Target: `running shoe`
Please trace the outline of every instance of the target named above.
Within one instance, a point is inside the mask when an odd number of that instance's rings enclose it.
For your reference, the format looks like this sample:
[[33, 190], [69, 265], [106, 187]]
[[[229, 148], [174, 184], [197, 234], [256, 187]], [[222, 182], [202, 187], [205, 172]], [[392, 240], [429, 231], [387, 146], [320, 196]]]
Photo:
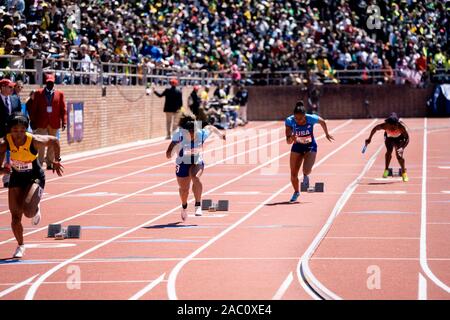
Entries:
[[13, 258], [22, 258], [25, 252], [25, 245], [21, 245], [17, 247], [15, 252], [13, 256]]
[[389, 170], [386, 169], [385, 171], [384, 169], [383, 178], [387, 178], [389, 175]]
[[307, 188], [305, 189], [309, 188], [309, 176], [304, 175], [302, 184]]
[[297, 201], [298, 198], [300, 194], [300, 192], [294, 192], [290, 200], [290, 202], [294, 202]]
[[200, 206], [196, 206], [195, 209], [195, 216], [202, 216], [203, 212], [202, 214], [202, 207]]
[[40, 206], [40, 204], [38, 204], [37, 212], [35, 216], [32, 219], [32, 224], [33, 226], [37, 226], [39, 223], [41, 219]]
[[188, 214], [187, 209], [182, 208], [181, 211], [181, 218], [183, 222], [186, 221], [186, 220], [188, 216]]
[[408, 182], [409, 180], [408, 176], [406, 172], [402, 173], [402, 176], [403, 182]]

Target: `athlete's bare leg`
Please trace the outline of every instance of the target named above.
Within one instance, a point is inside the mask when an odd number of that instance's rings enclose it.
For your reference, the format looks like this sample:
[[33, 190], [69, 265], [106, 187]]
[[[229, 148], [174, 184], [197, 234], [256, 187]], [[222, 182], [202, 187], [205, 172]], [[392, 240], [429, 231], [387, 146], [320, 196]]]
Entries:
[[177, 181], [179, 186], [179, 193], [182, 204], [182, 205], [186, 205], [188, 200], [191, 177], [177, 177]]
[[309, 152], [308, 152], [304, 155], [303, 172], [304, 175], [307, 176], [311, 173], [316, 159], [316, 156], [317, 152], [313, 152], [311, 151]]
[[25, 197], [25, 191], [21, 188], [9, 188], [8, 193], [9, 209], [11, 213], [12, 220], [11, 223], [11, 227], [14, 235], [17, 241], [18, 245], [24, 245], [23, 234], [23, 227], [21, 221], [23, 213], [23, 205]]
[[194, 192], [195, 202], [197, 203], [201, 201], [203, 187], [200, 178], [204, 171], [203, 166], [199, 165], [196, 165], [191, 167], [190, 171], [190, 175], [193, 183], [192, 188], [193, 194]]
[[295, 152], [291, 152], [290, 155], [290, 172], [291, 176], [290, 177], [292, 186], [293, 186], [295, 192], [299, 192], [299, 183], [298, 174], [303, 161], [303, 155], [299, 153]]

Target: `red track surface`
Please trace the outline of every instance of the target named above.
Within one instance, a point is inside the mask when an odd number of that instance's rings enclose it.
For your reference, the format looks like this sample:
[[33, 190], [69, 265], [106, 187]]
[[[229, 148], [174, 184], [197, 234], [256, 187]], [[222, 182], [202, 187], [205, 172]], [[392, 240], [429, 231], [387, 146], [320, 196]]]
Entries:
[[[450, 294], [444, 290], [450, 283], [450, 225], [449, 206], [450, 182], [449, 119], [428, 119], [426, 206], [426, 222], [422, 220], [422, 176], [424, 119], [405, 119], [411, 131], [411, 142], [405, 153], [411, 182], [404, 183], [395, 178], [379, 181], [383, 169], [384, 149], [374, 158], [375, 162], [362, 177], [322, 239], [318, 236], [345, 190], [363, 171], [368, 161], [383, 143], [382, 134], [378, 133], [365, 154], [361, 155], [361, 147], [373, 124], [370, 120], [329, 121], [329, 129], [336, 128], [334, 144], [320, 138], [318, 156], [311, 180], [325, 182], [325, 193], [302, 194], [299, 203], [287, 205], [292, 192], [289, 185], [288, 146], [283, 142], [283, 123], [253, 123], [247, 128], [261, 128], [248, 134], [254, 140], [243, 144], [242, 128], [230, 132], [226, 146], [217, 141], [208, 143], [205, 152], [216, 149], [216, 158], [208, 161], [207, 166], [228, 157], [226, 161], [206, 168], [203, 178], [204, 198], [230, 199], [230, 212], [205, 212], [203, 217], [190, 216], [185, 223], [181, 222], [173, 162], [169, 164], [163, 155], [168, 143], [154, 143], [133, 150], [66, 162], [66, 176], [61, 178], [48, 174], [44, 200], [41, 205], [43, 217], [39, 228], [32, 228], [29, 219], [23, 219], [26, 244], [30, 246], [21, 262], [9, 259], [16, 245], [9, 227], [10, 221], [5, 190], [0, 190], [0, 259], [0, 299], [127, 299], [131, 298], [150, 299], [310, 299], [318, 297], [303, 281], [323, 295], [331, 292], [332, 296], [349, 299], [450, 299]], [[79, 224], [83, 227], [81, 239], [54, 240], [46, 238], [46, 225], [64, 220], [63, 225]], [[256, 154], [262, 150], [279, 161], [261, 157], [257, 163], [237, 163], [236, 159], [246, 154]], [[421, 224], [426, 223], [426, 263], [420, 266]], [[280, 128], [277, 139], [263, 138], [268, 130]], [[303, 256], [315, 241], [318, 247], [309, 257]], [[310, 267], [302, 278], [299, 265], [304, 269], [305, 263]], [[373, 270], [379, 271], [377, 281], [373, 282]], [[271, 153], [271, 146], [277, 146], [278, 154]], [[436, 279], [444, 284], [444, 289], [436, 285]], [[322, 135], [321, 129], [317, 127], [316, 136]], [[419, 272], [423, 277], [419, 289]], [[395, 158], [391, 166], [398, 167]], [[367, 284], [376, 283], [377, 289]]]

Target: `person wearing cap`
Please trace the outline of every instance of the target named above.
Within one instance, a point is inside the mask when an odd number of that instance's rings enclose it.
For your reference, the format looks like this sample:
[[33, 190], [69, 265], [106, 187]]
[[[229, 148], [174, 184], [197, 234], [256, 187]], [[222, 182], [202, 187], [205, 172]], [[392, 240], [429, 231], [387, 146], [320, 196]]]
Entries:
[[28, 42], [27, 38], [24, 36], [20, 36], [18, 40], [19, 40], [21, 49], [25, 50], [27, 48]]
[[[34, 132], [34, 134], [39, 134], [56, 136], [59, 129], [65, 130], [67, 121], [67, 115], [65, 99], [63, 92], [54, 88], [55, 76], [52, 74], [47, 74], [45, 79], [46, 87], [36, 91], [31, 110], [30, 115], [32, 115], [31, 121], [37, 128]], [[39, 160], [42, 165], [44, 163], [44, 155], [48, 170], [52, 169], [52, 163], [54, 159], [54, 151], [52, 147], [48, 147], [46, 157], [45, 154], [45, 147], [41, 147], [39, 150]]]
[[14, 235], [18, 244], [18, 246], [13, 254], [13, 258], [22, 258], [25, 251], [23, 232], [23, 228], [21, 220], [23, 215], [32, 219], [32, 225], [35, 226], [41, 221], [40, 202], [45, 184], [45, 175], [37, 159], [38, 149], [47, 146], [51, 146], [55, 149], [56, 159], [53, 163], [54, 172], [61, 176], [63, 172], [63, 167], [60, 162], [60, 149], [59, 142], [54, 136], [34, 135], [26, 131], [29, 125], [29, 119], [22, 113], [13, 113], [8, 122], [10, 130], [5, 139], [0, 141], [0, 157], [3, 157], [7, 151], [11, 151], [11, 165], [7, 167], [3, 166], [0, 167], [0, 174], [10, 174], [10, 182], [8, 188], [8, 198], [9, 208], [12, 217], [11, 226]]
[[[17, 96], [13, 96], [14, 88], [16, 84], [8, 79], [2, 79], [0, 82], [0, 139], [4, 138], [8, 132], [8, 128], [7, 123], [11, 115], [15, 112], [21, 112], [21, 105], [19, 100]], [[5, 188], [8, 187], [9, 181], [9, 175], [5, 174], [2, 179], [3, 185]], [[4, 160], [4, 155], [0, 157], [0, 164], [3, 164]], [[9, 161], [9, 153], [5, 156], [7, 156], [7, 164]]]
[[177, 78], [172, 78], [169, 82], [171, 87], [166, 89], [161, 93], [154, 91], [155, 95], [159, 97], [165, 97], [164, 112], [166, 115], [166, 139], [170, 139], [175, 126], [175, 122], [176, 120], [177, 114], [180, 110], [183, 104], [182, 96], [182, 92], [177, 88], [178, 82]]
[[8, 25], [4, 25], [3, 28], [4, 39], [8, 39], [12, 37], [14, 33], [14, 29], [12, 25], [6, 24]]

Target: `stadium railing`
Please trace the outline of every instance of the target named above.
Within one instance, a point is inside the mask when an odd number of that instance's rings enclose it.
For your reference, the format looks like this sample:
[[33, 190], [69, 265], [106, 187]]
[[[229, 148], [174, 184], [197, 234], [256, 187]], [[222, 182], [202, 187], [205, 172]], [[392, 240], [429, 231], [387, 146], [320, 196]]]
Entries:
[[[46, 72], [55, 74], [56, 84], [105, 85], [147, 85], [151, 83], [158, 85], [167, 85], [171, 77], [176, 77], [181, 85], [192, 85], [229, 84], [242, 82], [248, 85], [304, 85], [308, 83], [338, 83], [342, 84], [365, 83], [402, 83], [406, 80], [405, 69], [399, 70], [392, 69], [336, 70], [321, 71], [317, 70], [266, 71], [249, 71], [241, 72], [236, 76], [229, 71], [212, 71], [175, 68], [150, 67], [142, 64], [108, 63], [91, 62], [80, 60], [53, 58], [41, 59], [29, 58], [11, 55], [2, 55], [0, 59], [0, 77], [8, 77], [14, 81], [21, 80], [27, 84], [37, 84], [41, 85], [44, 81]], [[441, 68], [432, 72], [428, 71], [421, 77], [420, 83], [435, 83], [450, 82], [450, 70]]]

